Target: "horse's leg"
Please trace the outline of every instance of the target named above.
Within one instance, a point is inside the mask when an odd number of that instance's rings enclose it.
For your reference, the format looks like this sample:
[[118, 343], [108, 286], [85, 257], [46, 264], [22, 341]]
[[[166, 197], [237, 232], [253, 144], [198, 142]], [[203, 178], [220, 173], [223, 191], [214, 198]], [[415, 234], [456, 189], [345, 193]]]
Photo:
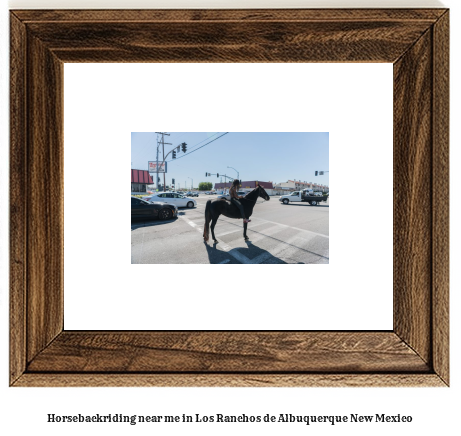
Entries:
[[214, 228], [218, 219], [219, 216], [215, 217], [216, 216], [213, 216], [211, 222], [211, 229], [212, 237], [214, 241], [214, 242], [218, 242], [215, 236], [214, 232]]
[[247, 240], [249, 239], [247, 235], [247, 223], [244, 223], [244, 239]]
[[209, 226], [211, 218], [211, 200], [208, 200], [206, 205], [205, 214], [205, 220], [203, 237], [205, 242], [207, 242], [209, 239]]

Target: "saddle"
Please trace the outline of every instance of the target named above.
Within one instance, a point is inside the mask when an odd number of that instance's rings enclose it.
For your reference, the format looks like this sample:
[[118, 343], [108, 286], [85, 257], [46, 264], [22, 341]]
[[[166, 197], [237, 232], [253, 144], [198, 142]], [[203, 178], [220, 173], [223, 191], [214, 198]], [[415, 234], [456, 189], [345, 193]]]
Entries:
[[[225, 199], [226, 201], [229, 205], [230, 209], [235, 216], [236, 214], [236, 218], [241, 219], [240, 209], [230, 200]], [[240, 203], [242, 199], [241, 199], [238, 200]], [[244, 206], [242, 203], [242, 206]]]

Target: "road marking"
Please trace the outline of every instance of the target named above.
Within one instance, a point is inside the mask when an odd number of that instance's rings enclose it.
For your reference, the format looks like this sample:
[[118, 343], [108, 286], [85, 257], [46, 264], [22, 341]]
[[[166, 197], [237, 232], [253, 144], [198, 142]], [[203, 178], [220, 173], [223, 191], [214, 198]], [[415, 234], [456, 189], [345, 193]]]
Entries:
[[145, 231], [143, 228], [142, 234], [142, 238], [140, 251], [139, 258], [139, 262], [134, 262], [137, 263], [141, 263], [143, 258], [143, 253], [144, 239]]
[[[235, 249], [234, 249], [223, 241], [218, 238], [216, 238], [219, 243], [219, 248], [226, 252], [240, 262], [244, 264], [248, 264], [252, 261], [239, 252]], [[198, 231], [200, 234], [201, 232], [200, 228], [187, 218], [183, 216], [179, 217], [179, 218], [185, 221]]]
[[[219, 247], [233, 257], [242, 264], [259, 264], [272, 257], [274, 257], [279, 253], [290, 246], [297, 250], [309, 251], [291, 244], [298, 240], [303, 238], [298, 235], [293, 236], [287, 240], [283, 241], [271, 250], [252, 259], [250, 259], [238, 251], [238, 248], [233, 248], [220, 239], [220, 237], [231, 233], [235, 233], [241, 230], [241, 227], [233, 222], [223, 219], [221, 220], [231, 225], [238, 226], [238, 229], [221, 234], [215, 239], [220, 243]], [[259, 218], [254, 219], [261, 221], [259, 224], [255, 224], [252, 226], [268, 223], [273, 224], [273, 226], [265, 230], [271, 230], [275, 227], [287, 228], [317, 236], [323, 237], [329, 239], [330, 236], [298, 228]], [[181, 215], [179, 218], [185, 221], [200, 233], [202, 232], [201, 227], [186, 217]], [[264, 233], [255, 231], [253, 232], [265, 237], [274, 239], [278, 239]], [[317, 253], [311, 252], [312, 254], [322, 258], [328, 259], [328, 257]], [[249, 227], [248, 231], [252, 231]]]
[[[221, 237], [229, 234], [236, 233], [241, 231], [243, 234], [243, 224], [242, 226], [238, 226], [238, 228], [236, 229], [225, 232], [219, 233], [219, 235], [217, 236]], [[230, 224], [237, 226], [237, 224], [223, 220], [224, 222], [228, 222]], [[264, 224], [265, 223], [261, 223], [259, 224], [255, 224], [251, 227], [253, 227]], [[215, 234], [217, 234], [216, 229], [215, 227]], [[248, 230], [252, 230], [250, 229], [248, 228]]]
[[[234, 248], [232, 253], [228, 253], [243, 263], [248, 264], [259, 264], [272, 257], [276, 257], [280, 252], [290, 248], [301, 251], [308, 252], [320, 258], [329, 259], [327, 255], [314, 252], [300, 246], [293, 245], [301, 240], [306, 241], [320, 235], [314, 232], [304, 231], [311, 237], [307, 239], [298, 234], [284, 240], [281, 240], [276, 237], [278, 230], [274, 234], [274, 230], [282, 228], [293, 228], [293, 227], [282, 225], [281, 226], [276, 223], [272, 223], [275, 224], [263, 231], [265, 232], [259, 232], [255, 230], [248, 229], [248, 231], [254, 233], [256, 237], [256, 241], [253, 236], [251, 243], [266, 239], [267, 238], [280, 242], [275, 247], [252, 259], [249, 259], [240, 253], [233, 254], [237, 248]], [[299, 231], [303, 229], [295, 229]], [[219, 238], [216, 239], [221, 242]]]
[[[323, 237], [329, 239], [329, 235], [326, 235], [319, 233], [291, 226], [275, 222], [263, 219], [258, 217], [252, 216], [251, 219], [257, 220], [261, 221], [260, 224], [269, 223], [280, 227], [292, 229], [298, 231], [303, 232], [317, 236]], [[231, 225], [238, 225], [233, 222], [225, 219], [221, 219], [221, 221], [225, 222]], [[256, 225], [260, 225], [255, 223], [250, 226], [248, 226], [248, 231], [251, 231], [251, 227], [253, 227]], [[265, 234], [263, 233], [259, 232], [263, 235]]]
[[289, 228], [295, 230], [312, 234], [329, 239], [329, 235], [326, 235], [311, 231], [299, 228], [294, 227], [287, 225], [271, 221], [262, 219], [263, 218], [253, 217], [257, 220], [259, 220], [265, 223], [269, 223], [277, 225], [285, 228]]
[[[257, 264], [264, 262], [266, 260], [271, 257], [275, 257], [281, 252], [286, 249], [289, 249], [289, 246], [293, 244], [299, 237], [296, 235], [279, 244], [270, 251], [266, 253], [262, 253], [262, 254], [253, 259], [252, 263]], [[300, 248], [295, 246], [297, 250], [303, 250]]]

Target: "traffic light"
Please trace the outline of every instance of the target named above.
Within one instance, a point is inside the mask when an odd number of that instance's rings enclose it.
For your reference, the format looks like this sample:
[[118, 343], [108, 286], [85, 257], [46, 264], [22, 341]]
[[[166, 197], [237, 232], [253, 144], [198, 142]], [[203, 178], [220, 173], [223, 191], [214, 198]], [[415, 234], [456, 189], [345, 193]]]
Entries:
[[185, 154], [187, 150], [187, 145], [184, 141], [181, 145], [182, 146], [182, 150]]
[[173, 151], [172, 154], [172, 158], [175, 159], [176, 159], [176, 151]]
[[175, 179], [173, 177], [172, 179], [172, 185], [176, 184], [175, 183]]
[[207, 171], [205, 174], [205, 177], [209, 176], [208, 175]]
[[219, 172], [217, 175], [217, 178], [219, 178]]
[[319, 175], [324, 175], [324, 171], [319, 171]]
[[315, 171], [315, 176], [318, 176], [318, 171]]

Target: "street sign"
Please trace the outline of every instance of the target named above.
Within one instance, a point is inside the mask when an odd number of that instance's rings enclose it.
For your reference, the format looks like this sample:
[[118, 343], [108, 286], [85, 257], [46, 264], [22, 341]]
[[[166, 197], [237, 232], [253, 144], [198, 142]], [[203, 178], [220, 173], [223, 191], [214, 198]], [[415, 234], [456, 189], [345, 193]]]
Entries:
[[[157, 173], [157, 162], [155, 161], [149, 161], [148, 164], [149, 172], [150, 174]], [[167, 162], [164, 162], [163, 165], [160, 161], [158, 171], [160, 173], [167, 173]]]

